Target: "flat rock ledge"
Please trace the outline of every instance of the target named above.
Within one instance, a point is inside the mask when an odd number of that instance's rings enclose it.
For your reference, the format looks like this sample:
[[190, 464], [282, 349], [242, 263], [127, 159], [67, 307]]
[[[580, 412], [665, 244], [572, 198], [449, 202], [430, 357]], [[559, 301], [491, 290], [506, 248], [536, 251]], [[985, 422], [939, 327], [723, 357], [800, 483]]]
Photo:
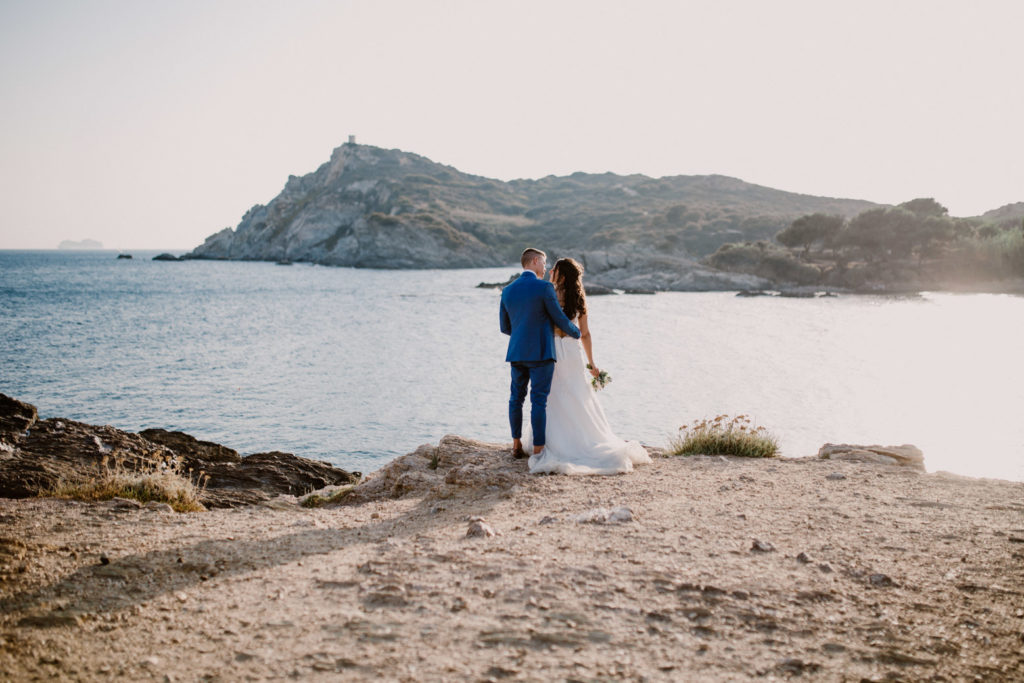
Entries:
[[818, 458], [823, 459], [905, 466], [924, 471], [924, 456], [921, 450], [914, 446], [909, 444], [897, 446], [835, 444], [828, 443], [819, 448]]
[[15, 498], [32, 497], [51, 489], [59, 482], [85, 481], [95, 476], [104, 465], [117, 461], [128, 469], [146, 469], [169, 458], [178, 459], [184, 472], [203, 473], [209, 478], [199, 500], [208, 508], [233, 507], [260, 503], [280, 494], [297, 495], [331, 486], [357, 483], [361, 476], [359, 472], [349, 472], [325, 463], [277, 451], [241, 456], [237, 451], [215, 443], [199, 440], [187, 434], [159, 429], [148, 429], [138, 434], [122, 431], [110, 426], [96, 426], [61, 418], [39, 420], [35, 406], [0, 394], [0, 497]]
[[[394, 459], [356, 486], [342, 501], [345, 505], [355, 505], [373, 501], [403, 498], [420, 498], [428, 501], [449, 499], [456, 495], [472, 498], [476, 494], [484, 495], [497, 492], [511, 496], [531, 478], [526, 461], [511, 458], [510, 444], [498, 444], [475, 440], [455, 435], [446, 435], [436, 444], [424, 444], [411, 453]], [[648, 449], [652, 454], [657, 454], [660, 449]]]

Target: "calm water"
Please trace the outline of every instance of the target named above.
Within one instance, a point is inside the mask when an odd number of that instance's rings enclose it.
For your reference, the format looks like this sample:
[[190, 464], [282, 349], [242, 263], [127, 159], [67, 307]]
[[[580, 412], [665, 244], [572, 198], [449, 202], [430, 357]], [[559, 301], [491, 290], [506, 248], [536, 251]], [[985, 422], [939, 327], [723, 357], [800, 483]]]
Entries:
[[[60, 416], [134, 431], [149, 427], [177, 429], [248, 452], [279, 449], [364, 471], [450, 432], [496, 442], [507, 440], [505, 338], [498, 330], [498, 291], [475, 289], [477, 282], [504, 280], [515, 268], [451, 271], [381, 271], [231, 262], [152, 262], [148, 252], [120, 262], [112, 252], [0, 252], [0, 391], [35, 404], [43, 416]], [[999, 295], [926, 294], [920, 297], [842, 297], [834, 299], [742, 299], [728, 293], [595, 297], [590, 302], [596, 361], [615, 378], [602, 399], [618, 434], [661, 446], [680, 424], [717, 413], [747, 413], [780, 436], [785, 456], [812, 455], [825, 441], [919, 445], [929, 469], [1024, 480], [1024, 360], [1019, 347], [1024, 298]]]

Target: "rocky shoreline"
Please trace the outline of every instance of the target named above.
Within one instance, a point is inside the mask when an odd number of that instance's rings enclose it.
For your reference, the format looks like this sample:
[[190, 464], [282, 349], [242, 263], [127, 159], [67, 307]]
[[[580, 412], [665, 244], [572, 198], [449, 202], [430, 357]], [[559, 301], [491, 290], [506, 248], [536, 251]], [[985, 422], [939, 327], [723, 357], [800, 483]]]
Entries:
[[348, 472], [324, 463], [276, 451], [242, 456], [232, 449], [214, 443], [198, 440], [187, 434], [159, 429], [148, 429], [136, 434], [105, 426], [96, 426], [61, 418], [39, 420], [36, 407], [0, 393], [0, 497], [21, 498], [36, 496], [62, 482], [85, 481], [95, 476], [103, 467], [119, 463], [129, 470], [152, 468], [169, 459], [178, 460], [181, 471], [205, 479], [198, 499], [207, 508], [234, 507], [262, 502], [280, 494], [295, 495], [326, 487], [356, 483], [361, 475], [357, 472]]
[[[186, 680], [297, 678], [320, 680], [739, 680], [809, 675], [826, 680], [1020, 680], [1024, 669], [1024, 483], [923, 473], [921, 453], [912, 447], [825, 447], [816, 458], [759, 460], [715, 456], [669, 457], [650, 447], [654, 463], [615, 477], [530, 476], [524, 462], [508, 458], [508, 446], [449, 436], [389, 463], [326, 507], [304, 508], [295, 492], [274, 495], [262, 488], [248, 504], [183, 514], [121, 502], [90, 503], [34, 497], [0, 497], [0, 669], [7, 679]], [[238, 464], [229, 449], [164, 432], [142, 437], [65, 421], [62, 430], [8, 399], [0, 420], [6, 445], [0, 455], [0, 481], [27, 467], [26, 447], [41, 464], [47, 442], [94, 459], [92, 437], [127, 448], [168, 448], [210, 464]], [[257, 476], [261, 486], [285, 486]]]

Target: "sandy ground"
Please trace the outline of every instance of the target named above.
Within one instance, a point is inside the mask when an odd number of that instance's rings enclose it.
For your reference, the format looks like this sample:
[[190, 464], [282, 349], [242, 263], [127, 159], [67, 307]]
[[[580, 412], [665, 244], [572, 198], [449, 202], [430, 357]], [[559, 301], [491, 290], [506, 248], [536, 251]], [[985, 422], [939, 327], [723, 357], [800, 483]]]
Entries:
[[[1024, 484], [917, 472], [893, 466], [811, 460], [754, 461], [722, 457], [662, 458], [625, 476], [580, 478], [529, 475], [499, 448], [465, 441], [450, 460], [472, 450], [479, 468], [491, 461], [495, 478], [461, 486], [445, 461], [434, 472], [447, 483], [405, 487], [401, 500], [384, 496], [381, 485], [354, 505], [308, 510], [283, 497], [266, 506], [185, 514], [44, 499], [0, 500], [0, 676], [4, 680], [355, 680], [767, 680], [799, 676], [819, 680], [1024, 680]], [[630, 508], [633, 521], [587, 523], [576, 520], [597, 508]], [[498, 535], [467, 538], [471, 517], [483, 517]], [[408, 458], [427, 460], [428, 448]]]

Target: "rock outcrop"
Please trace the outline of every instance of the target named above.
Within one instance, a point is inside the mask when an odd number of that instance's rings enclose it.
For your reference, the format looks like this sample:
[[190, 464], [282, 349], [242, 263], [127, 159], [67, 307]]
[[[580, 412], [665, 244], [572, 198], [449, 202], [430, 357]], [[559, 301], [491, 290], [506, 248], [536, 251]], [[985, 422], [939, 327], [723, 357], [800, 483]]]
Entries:
[[234, 450], [212, 442], [198, 440], [188, 434], [157, 429], [146, 429], [139, 435], [180, 455], [185, 467], [195, 472], [203, 471], [209, 478], [205, 494], [214, 508], [259, 502], [274, 494], [300, 495], [309, 491], [358, 481], [360, 473], [349, 473], [325, 463], [277, 451], [257, 453], [242, 457]]
[[38, 414], [36, 409], [33, 405], [19, 401], [0, 393], [0, 439], [8, 435], [12, 440], [19, 437], [37, 421]]
[[[445, 435], [437, 445], [424, 444], [411, 453], [397, 458], [370, 475], [343, 498], [343, 505], [361, 504], [369, 501], [411, 497], [443, 500], [457, 494], [463, 496], [513, 490], [515, 486], [525, 484], [534, 476], [529, 474], [527, 460], [511, 458], [510, 444], [489, 443], [454, 435]], [[652, 457], [661, 454], [661, 449], [646, 447]]]
[[896, 446], [835, 444], [828, 443], [819, 448], [818, 459], [839, 460], [905, 466], [924, 471], [924, 456], [921, 450], [911, 444]]
[[456, 489], [507, 489], [529, 477], [525, 460], [511, 459], [508, 445], [483, 442], [448, 434], [436, 445], [424, 444], [411, 453], [394, 459], [354, 488], [343, 500], [346, 505], [363, 503], [368, 501], [407, 497], [446, 498]]
[[770, 280], [749, 274], [724, 271], [709, 267], [684, 256], [660, 254], [648, 250], [628, 249], [623, 248], [609, 251], [589, 251], [582, 254], [581, 259], [586, 270], [586, 279], [590, 284], [637, 292], [662, 291], [724, 291], [768, 289], [773, 286]]
[[297, 495], [327, 486], [356, 483], [361, 475], [336, 468], [326, 463], [275, 451], [242, 456], [232, 449], [214, 443], [198, 440], [184, 433], [153, 429], [135, 435], [109, 426], [96, 426], [65, 419], [38, 420], [34, 406], [0, 394], [0, 497], [30, 497], [51, 489], [60, 482], [84, 481], [96, 476], [102, 467], [116, 463], [128, 469], [148, 469], [168, 459], [180, 460], [180, 471], [197, 478], [201, 472], [208, 478], [199, 500], [208, 507], [230, 507], [261, 502], [279, 494]]

